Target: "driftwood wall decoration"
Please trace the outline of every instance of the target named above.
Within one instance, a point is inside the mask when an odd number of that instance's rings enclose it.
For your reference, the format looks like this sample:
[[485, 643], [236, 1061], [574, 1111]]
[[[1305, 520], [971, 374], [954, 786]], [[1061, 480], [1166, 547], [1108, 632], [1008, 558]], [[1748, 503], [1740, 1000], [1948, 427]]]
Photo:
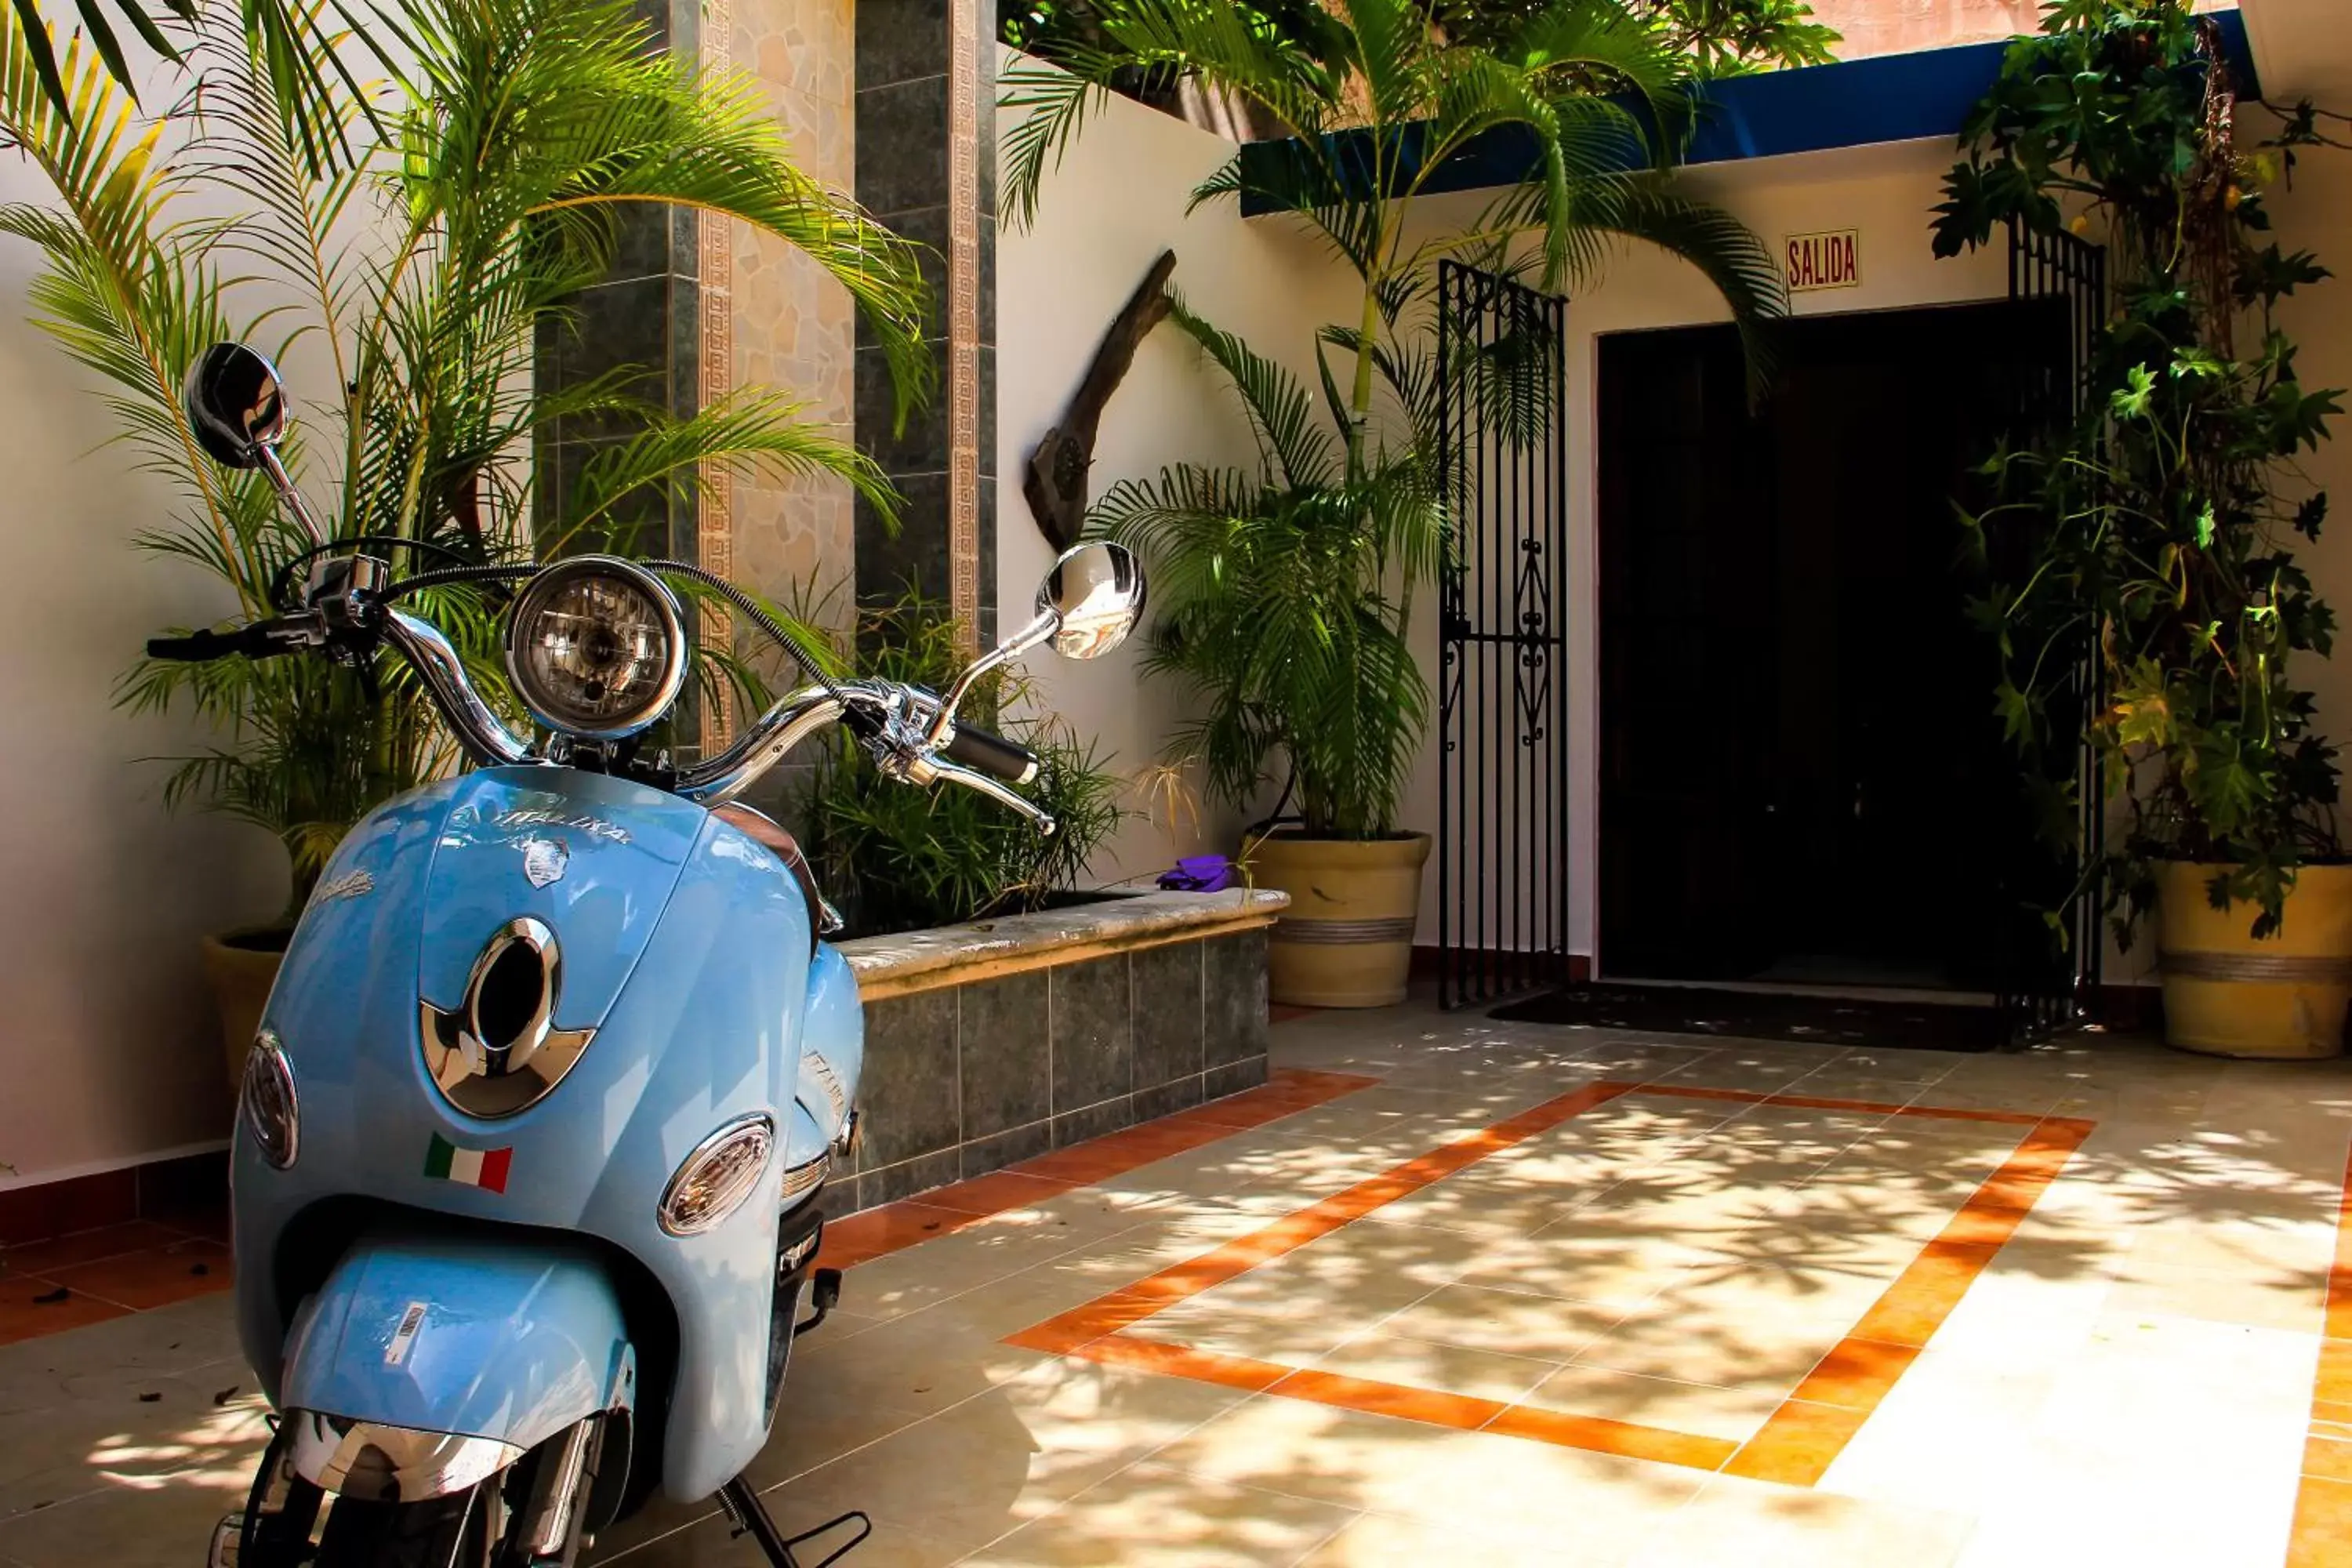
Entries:
[[1113, 321], [1061, 421], [1046, 432], [1031, 456], [1024, 481], [1024, 493], [1042, 533], [1058, 552], [1075, 544], [1082, 532], [1088, 499], [1088, 477], [1098, 425], [1104, 408], [1129, 370], [1140, 342], [1169, 312], [1171, 303], [1166, 286], [1177, 261], [1173, 250], [1162, 252]]

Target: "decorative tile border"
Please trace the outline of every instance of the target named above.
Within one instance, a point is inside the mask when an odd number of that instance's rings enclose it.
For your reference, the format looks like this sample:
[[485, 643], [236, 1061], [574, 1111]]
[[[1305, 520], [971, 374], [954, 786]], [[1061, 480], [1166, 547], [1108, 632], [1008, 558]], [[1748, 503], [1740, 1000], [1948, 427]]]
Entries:
[[[1442, 1146], [1246, 1235], [1007, 1338], [1008, 1344], [1339, 1407], [1803, 1487], [1815, 1485], [2094, 1128], [2078, 1119], [1603, 1080], [1555, 1098], [1467, 1138]], [[1131, 1331], [1150, 1317], [1602, 1104], [1635, 1094], [2018, 1125], [2028, 1130], [2009, 1159], [1981, 1184], [1874, 1304], [1745, 1443], [1274, 1363], [1151, 1340]]]
[[852, 1268], [991, 1218], [1199, 1148], [1372, 1087], [1382, 1080], [1359, 1075], [1281, 1068], [1260, 1087], [1048, 1153], [992, 1173], [927, 1191], [918, 1197], [866, 1209], [825, 1226], [820, 1260], [828, 1267]]
[[2352, 1158], [2347, 1158], [2338, 1210], [2336, 1243], [2326, 1291], [2323, 1339], [2319, 1350], [2309, 1427], [2285, 1562], [2286, 1568], [2336, 1568], [2352, 1557]]

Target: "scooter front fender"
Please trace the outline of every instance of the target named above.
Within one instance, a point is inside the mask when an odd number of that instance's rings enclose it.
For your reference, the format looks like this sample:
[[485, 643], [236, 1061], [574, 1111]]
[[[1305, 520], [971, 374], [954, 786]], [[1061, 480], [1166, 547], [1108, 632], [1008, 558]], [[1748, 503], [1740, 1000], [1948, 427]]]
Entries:
[[591, 1415], [630, 1409], [635, 1398], [635, 1355], [612, 1285], [593, 1255], [553, 1243], [523, 1246], [467, 1237], [376, 1237], [359, 1239], [297, 1313], [287, 1348], [282, 1403], [297, 1427], [297, 1467], [320, 1484], [340, 1483], [373, 1440], [373, 1466], [407, 1462], [418, 1469], [400, 1489], [404, 1499], [462, 1487]]

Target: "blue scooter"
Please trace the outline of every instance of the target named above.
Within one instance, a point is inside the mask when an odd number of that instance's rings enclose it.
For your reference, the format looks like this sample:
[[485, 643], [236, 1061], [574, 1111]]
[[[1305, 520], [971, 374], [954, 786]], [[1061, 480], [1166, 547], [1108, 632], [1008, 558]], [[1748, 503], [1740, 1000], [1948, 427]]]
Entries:
[[[863, 1038], [858, 989], [845, 962], [818, 939], [838, 926], [788, 835], [734, 797], [801, 743], [840, 723], [894, 779], [979, 789], [1050, 833], [1054, 821], [1012, 788], [1034, 775], [1032, 754], [956, 717], [974, 679], [1036, 646], [1087, 658], [1116, 647], [1141, 613], [1144, 583], [1126, 550], [1097, 542], [1064, 553], [1039, 593], [1036, 618], [964, 672], [944, 696], [888, 681], [814, 679], [777, 702], [721, 754], [679, 768], [637, 744], [680, 695], [689, 649], [670, 576], [703, 580], [791, 653], [793, 643], [751, 597], [688, 564], [582, 555], [544, 566], [464, 566], [394, 578], [384, 562], [319, 528], [278, 458], [288, 409], [276, 369], [247, 347], [220, 344], [191, 374], [187, 412], [213, 459], [265, 472], [313, 544], [299, 609], [237, 629], [150, 643], [158, 658], [320, 655], [366, 668], [387, 644], [412, 668], [473, 768], [384, 805], [352, 829], [326, 868], [292, 938], [242, 1080], [232, 1165], [239, 1334], [279, 1419], [244, 1508], [215, 1531], [214, 1568], [555, 1568], [651, 1493], [718, 1501], [778, 1568], [812, 1538], [855, 1531], [824, 1563], [865, 1539], [862, 1514], [785, 1540], [740, 1476], [776, 1421], [793, 1341], [838, 1299], [839, 1275], [816, 1268], [827, 1171], [854, 1148]], [[545, 741], [520, 737], [476, 689], [449, 640], [400, 603], [428, 585], [470, 580], [516, 584], [506, 635], [508, 674]]]

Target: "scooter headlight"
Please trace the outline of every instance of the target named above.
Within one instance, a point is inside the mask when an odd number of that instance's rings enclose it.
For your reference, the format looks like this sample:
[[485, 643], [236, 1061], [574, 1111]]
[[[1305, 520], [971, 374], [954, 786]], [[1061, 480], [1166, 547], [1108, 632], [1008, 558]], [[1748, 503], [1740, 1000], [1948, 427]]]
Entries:
[[754, 1114], [728, 1123], [697, 1147], [679, 1166], [664, 1193], [657, 1213], [663, 1230], [679, 1237], [704, 1233], [722, 1222], [751, 1194], [763, 1174], [774, 1144], [773, 1122], [766, 1114]]
[[513, 685], [536, 720], [551, 730], [595, 740], [624, 739], [656, 722], [676, 700], [684, 679], [686, 648], [682, 615], [675, 597], [658, 579], [632, 563], [608, 556], [582, 556], [560, 562], [535, 575], [515, 604], [508, 629], [507, 664]]
[[258, 1034], [247, 1056], [239, 1095], [240, 1116], [263, 1159], [272, 1167], [282, 1171], [293, 1165], [299, 1150], [299, 1109], [293, 1076], [278, 1036], [266, 1028]]

